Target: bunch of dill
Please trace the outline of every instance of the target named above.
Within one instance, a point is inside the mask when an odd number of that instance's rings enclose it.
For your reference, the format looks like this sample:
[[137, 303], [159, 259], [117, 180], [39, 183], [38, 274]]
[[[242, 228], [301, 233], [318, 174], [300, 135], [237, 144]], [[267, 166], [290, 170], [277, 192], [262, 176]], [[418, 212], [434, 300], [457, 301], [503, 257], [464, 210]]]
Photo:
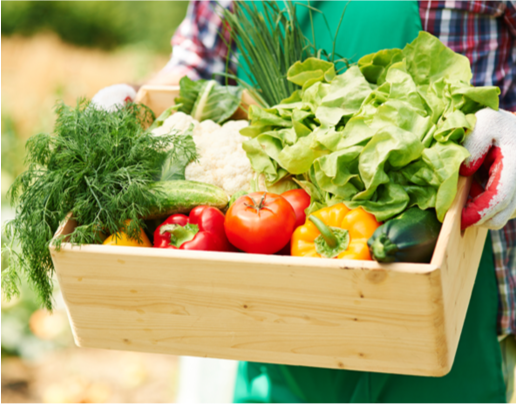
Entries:
[[[195, 145], [175, 135], [154, 136], [144, 129], [155, 117], [147, 107], [137, 104], [129, 104], [113, 112], [96, 109], [87, 101], [80, 99], [75, 108], [59, 103], [56, 108], [57, 117], [54, 134], [40, 134], [32, 137], [26, 144], [28, 169], [16, 179], [9, 192], [12, 205], [16, 207], [15, 218], [6, 224], [5, 231], [10, 241], [5, 247], [9, 254], [9, 267], [2, 270], [2, 289], [7, 298], [17, 295], [20, 276], [23, 272], [37, 293], [42, 304], [48, 309], [52, 309], [52, 275], [54, 269], [49, 250], [53, 235], [70, 211], [78, 225], [67, 241], [77, 245], [102, 242], [102, 235], [110, 235], [123, 227], [132, 238], [139, 238], [139, 227], [144, 225], [142, 218], [155, 208], [162, 206], [163, 194], [149, 191], [149, 185], [160, 176], [162, 164], [170, 153], [166, 151], [173, 148], [175, 154], [179, 154], [181, 149], [188, 157], [188, 161], [196, 157]], [[131, 224], [125, 229], [124, 221], [131, 218]], [[55, 244], [58, 249], [63, 240], [59, 238]], [[15, 243], [19, 243], [19, 249], [13, 248]]]

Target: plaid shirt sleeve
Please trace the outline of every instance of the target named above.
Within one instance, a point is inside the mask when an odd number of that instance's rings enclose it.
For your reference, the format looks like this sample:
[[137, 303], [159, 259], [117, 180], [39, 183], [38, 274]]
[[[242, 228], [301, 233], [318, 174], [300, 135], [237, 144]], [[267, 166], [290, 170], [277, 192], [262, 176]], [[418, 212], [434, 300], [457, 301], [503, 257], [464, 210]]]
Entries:
[[[232, 1], [222, 0], [224, 1], [191, 1], [185, 18], [176, 31], [171, 41], [173, 49], [172, 57], [162, 71], [174, 71], [181, 75], [186, 75], [193, 80], [200, 79], [210, 79], [214, 78], [220, 82], [224, 82], [224, 77], [213, 74], [225, 72], [227, 59], [229, 54], [227, 44], [230, 44], [230, 34], [216, 11], [216, 7], [231, 8]], [[229, 70], [234, 72], [236, 68], [234, 58], [229, 58]]]
[[516, 2], [513, 1], [505, 3], [507, 8], [505, 12], [504, 19], [511, 32], [514, 38], [515, 36], [516, 38]]
[[[473, 75], [472, 84], [476, 86], [496, 85], [501, 88], [500, 107], [512, 111], [516, 111], [516, 1], [449, 1], [419, 1], [420, 15], [423, 29], [436, 36], [451, 49], [468, 57], [471, 64]], [[491, 231], [496, 274], [499, 288], [499, 300], [498, 331], [500, 335], [516, 334], [516, 220], [510, 220], [502, 230]]]
[[499, 289], [499, 301], [498, 326], [500, 335], [511, 334], [516, 335], [516, 220], [512, 219], [502, 230], [491, 231], [492, 241], [496, 272]]

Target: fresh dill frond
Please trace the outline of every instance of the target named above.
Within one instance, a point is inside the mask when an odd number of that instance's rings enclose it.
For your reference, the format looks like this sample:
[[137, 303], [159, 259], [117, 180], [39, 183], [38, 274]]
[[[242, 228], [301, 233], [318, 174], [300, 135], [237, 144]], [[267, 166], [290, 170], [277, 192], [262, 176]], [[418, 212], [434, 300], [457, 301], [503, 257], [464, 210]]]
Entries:
[[[140, 226], [144, 226], [143, 219], [151, 210], [161, 207], [164, 195], [149, 190], [149, 185], [160, 177], [163, 164], [173, 148], [175, 156], [186, 155], [185, 164], [196, 155], [195, 144], [175, 135], [154, 136], [144, 129], [155, 119], [152, 113], [145, 105], [129, 104], [112, 112], [97, 109], [85, 100], [80, 100], [74, 109], [61, 103], [56, 106], [57, 117], [54, 134], [40, 134], [32, 137], [26, 144], [28, 169], [15, 180], [8, 194], [15, 209], [15, 218], [6, 224], [5, 231], [10, 241], [4, 247], [8, 254], [9, 267], [2, 270], [2, 290], [7, 299], [19, 293], [18, 289], [20, 274], [24, 274], [35, 289], [43, 306], [52, 310], [52, 276], [54, 269], [49, 250], [54, 233], [70, 211], [78, 225], [66, 240], [76, 245], [102, 242], [102, 235], [110, 235], [123, 228], [131, 237], [138, 239]], [[64, 239], [57, 239], [55, 245], [59, 248]], [[123, 224], [129, 218], [132, 222], [127, 227]], [[17, 250], [12, 247], [15, 242], [20, 246]]]

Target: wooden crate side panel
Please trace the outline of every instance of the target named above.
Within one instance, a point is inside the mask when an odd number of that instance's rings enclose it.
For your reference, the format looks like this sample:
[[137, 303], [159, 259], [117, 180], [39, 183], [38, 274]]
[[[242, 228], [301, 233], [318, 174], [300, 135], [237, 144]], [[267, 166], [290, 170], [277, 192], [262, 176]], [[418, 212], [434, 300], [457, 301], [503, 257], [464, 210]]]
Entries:
[[136, 96], [135, 101], [137, 103], [142, 103], [148, 106], [149, 103], [148, 92], [144, 85], [143, 87], [140, 88]]
[[445, 315], [445, 329], [447, 344], [449, 349], [448, 356], [448, 366], [450, 370], [453, 363], [473, 288], [487, 233], [486, 229], [475, 227], [468, 228], [465, 232], [461, 232], [460, 226], [462, 210], [467, 198], [472, 179], [461, 177], [459, 181], [457, 196], [452, 206], [449, 210], [445, 221], [443, 225], [432, 263], [440, 267]]
[[439, 271], [414, 274], [394, 271], [291, 266], [283, 265], [213, 261], [209, 264], [185, 258], [125, 256], [122, 250], [119, 254], [96, 254], [74, 249], [53, 253], [60, 284], [72, 319], [77, 343], [82, 346], [155, 352], [324, 367], [425, 375], [440, 375], [447, 355], [441, 329], [435, 326], [436, 318], [442, 318]]
[[179, 86], [142, 86], [137, 94], [136, 101], [144, 104], [152, 110], [157, 117], [169, 107], [175, 104], [175, 98], [179, 96]]
[[[487, 229], [473, 229], [467, 230], [461, 241], [456, 237], [451, 238], [448, 250], [449, 251], [444, 264], [441, 268], [442, 278], [442, 284], [444, 305], [446, 314], [445, 319], [446, 332], [449, 349], [449, 356], [450, 368], [453, 363], [473, 289], [487, 233]], [[460, 255], [456, 251], [461, 251]]]

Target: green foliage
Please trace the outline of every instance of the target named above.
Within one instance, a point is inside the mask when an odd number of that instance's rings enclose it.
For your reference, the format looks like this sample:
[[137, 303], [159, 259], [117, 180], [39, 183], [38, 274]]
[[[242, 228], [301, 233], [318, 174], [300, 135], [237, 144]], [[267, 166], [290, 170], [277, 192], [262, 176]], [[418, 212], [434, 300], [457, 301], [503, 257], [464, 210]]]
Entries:
[[32, 314], [39, 308], [36, 296], [30, 289], [25, 282], [21, 282], [20, 288], [24, 295], [9, 304], [2, 302], [1, 315], [2, 334], [1, 343], [1, 353], [2, 359], [6, 356], [21, 356], [30, 357], [32, 352], [40, 350], [42, 341], [35, 337], [31, 331], [29, 325], [29, 321]]
[[6, 114], [2, 113], [1, 160], [2, 184], [2, 202], [3, 204], [5, 195], [14, 178], [23, 171], [23, 161], [21, 157], [24, 153], [23, 144], [17, 134], [14, 122], [11, 116]]
[[119, 46], [131, 44], [141, 44], [150, 49], [166, 53], [170, 52], [170, 38], [186, 13], [188, 1], [171, 1], [167, 2], [157, 1], [74, 2], [50, 1], [8, 1], [1, 4], [2, 17], [1, 31], [2, 35], [10, 35], [14, 34], [31, 35], [41, 31], [52, 31], [58, 34], [64, 41], [78, 45], [112, 49]]
[[17, 157], [21, 154], [23, 154], [23, 145], [16, 133], [14, 122], [10, 116], [2, 114], [2, 131], [1, 142], [2, 170], [13, 176], [15, 176], [20, 173], [23, 166], [22, 161]]
[[[171, 147], [178, 148], [186, 146], [177, 135], [154, 136], [142, 128], [153, 119], [152, 112], [142, 105], [130, 104], [111, 112], [96, 109], [90, 103], [82, 100], [73, 109], [61, 103], [56, 107], [57, 117], [54, 135], [42, 134], [31, 137], [27, 143], [27, 171], [18, 176], [9, 192], [11, 202], [16, 208], [16, 217], [5, 225], [5, 232], [10, 244], [5, 248], [9, 253], [9, 267], [2, 270], [2, 289], [7, 298], [18, 294], [18, 282], [21, 272], [25, 274], [45, 307], [51, 310], [52, 280], [53, 266], [49, 250], [50, 243], [61, 221], [71, 211], [78, 225], [68, 240], [74, 244], [101, 243], [101, 233], [112, 234], [123, 228], [132, 238], [139, 239], [139, 228], [145, 226], [142, 218], [152, 210], [163, 206], [164, 194], [158, 191], [150, 192], [149, 184], [161, 175], [161, 167]], [[57, 239], [56, 248], [60, 247], [62, 239]], [[19, 242], [19, 250], [13, 248], [15, 242]], [[124, 225], [127, 219], [132, 220], [129, 226]], [[196, 154], [191, 149], [184, 152]]]
[[[19, 356], [27, 360], [38, 360], [49, 351], [73, 345], [72, 336], [68, 326], [58, 321], [53, 325], [51, 337], [45, 327], [45, 321], [40, 319], [44, 312], [36, 313], [39, 308], [38, 300], [36, 295], [26, 282], [22, 280], [20, 286], [21, 293], [20, 297], [8, 302], [2, 300], [1, 309], [1, 355], [2, 361], [5, 357], [14, 356]], [[42, 331], [47, 334], [47, 338], [41, 338], [35, 335], [33, 331]], [[66, 314], [62, 313], [56, 314], [60, 319]], [[35, 314], [35, 318], [30, 318]]]

